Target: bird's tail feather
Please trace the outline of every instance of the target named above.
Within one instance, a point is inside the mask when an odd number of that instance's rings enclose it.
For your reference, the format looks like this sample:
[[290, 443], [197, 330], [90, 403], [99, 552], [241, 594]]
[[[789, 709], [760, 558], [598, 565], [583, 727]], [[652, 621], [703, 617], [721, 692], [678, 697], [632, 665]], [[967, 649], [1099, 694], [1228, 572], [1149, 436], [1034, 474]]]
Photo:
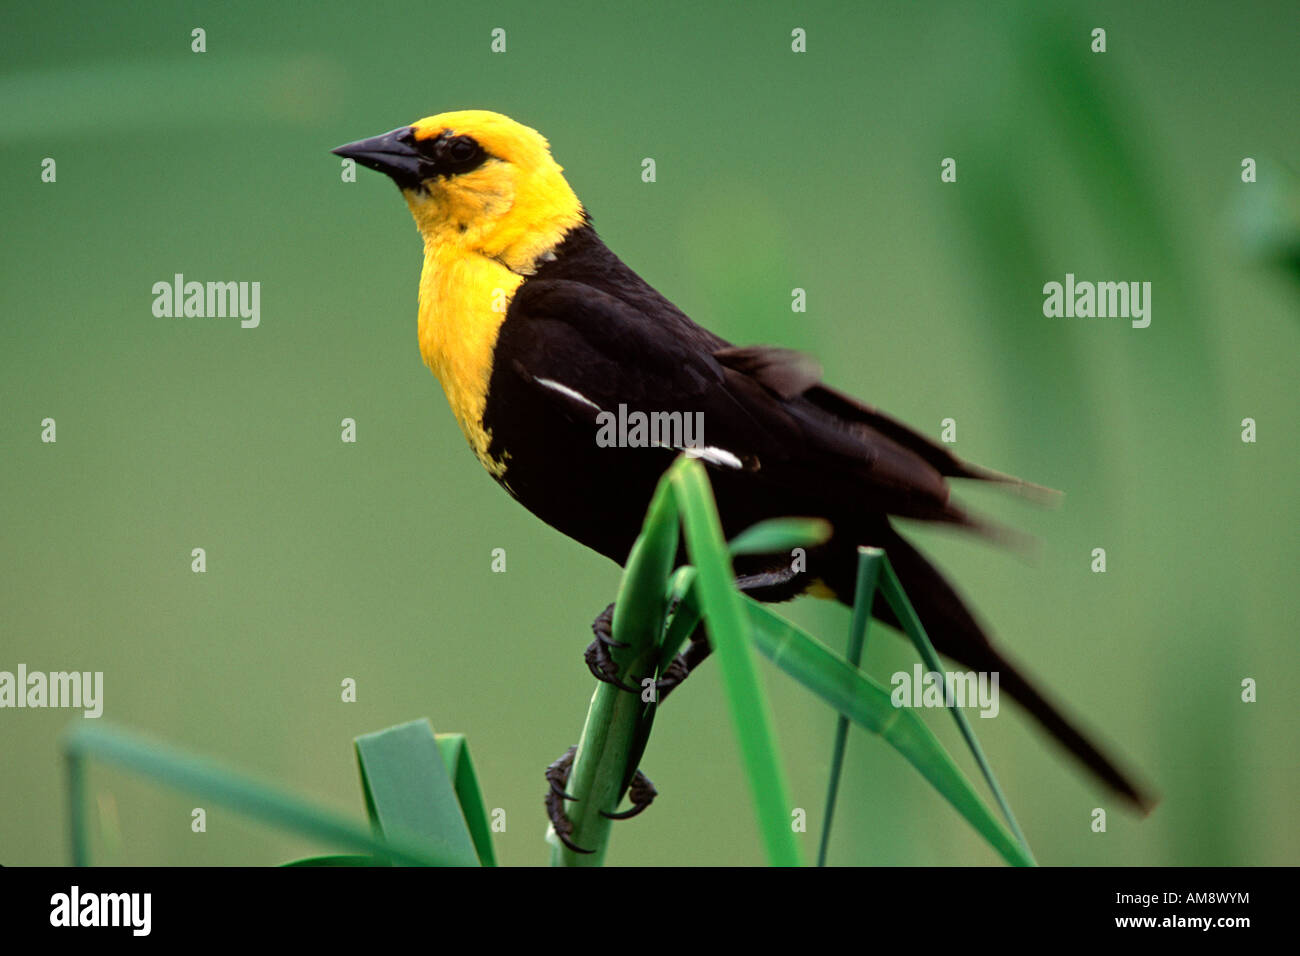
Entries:
[[[1111, 789], [1146, 814], [1154, 804], [1154, 798], [1142, 789], [1105, 754], [1011, 662], [991, 643], [981, 627], [943, 576], [926, 558], [895, 532], [884, 546], [890, 562], [937, 651], [970, 668], [999, 675], [999, 688], [1007, 693], [1033, 715], [1046, 731]], [[879, 595], [872, 613], [897, 627], [897, 620]]]

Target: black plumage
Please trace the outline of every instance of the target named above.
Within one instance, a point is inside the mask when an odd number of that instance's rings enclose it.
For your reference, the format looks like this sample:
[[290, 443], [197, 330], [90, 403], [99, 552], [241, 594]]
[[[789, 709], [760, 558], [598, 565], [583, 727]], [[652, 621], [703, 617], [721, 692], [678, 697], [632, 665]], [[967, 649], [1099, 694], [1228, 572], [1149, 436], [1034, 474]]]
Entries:
[[[801, 354], [770, 348], [737, 348], [693, 322], [608, 250], [588, 222], [573, 230], [515, 293], [497, 337], [483, 423], [491, 434], [490, 456], [506, 463], [499, 480], [514, 497], [545, 522], [618, 563], [626, 560], [659, 477], [679, 452], [671, 448], [599, 447], [595, 440], [600, 411], [703, 413], [704, 445], [724, 450], [740, 464], [707, 461], [724, 530], [729, 538], [762, 519], [792, 515], [825, 517], [835, 529], [831, 540], [808, 553], [806, 571], [748, 590], [758, 600], [787, 600], [820, 579], [843, 603], [851, 603], [859, 544], [884, 548], [938, 651], [969, 668], [999, 672], [1000, 685], [1105, 783], [1138, 806], [1146, 807], [1147, 797], [1000, 653], [944, 577], [891, 527], [891, 517], [983, 528], [949, 499], [948, 477], [1026, 484], [962, 462], [944, 448], [877, 410], [821, 383], [818, 365]], [[788, 570], [790, 554], [738, 558], [738, 575]], [[898, 624], [881, 598], [872, 613], [889, 624]]]

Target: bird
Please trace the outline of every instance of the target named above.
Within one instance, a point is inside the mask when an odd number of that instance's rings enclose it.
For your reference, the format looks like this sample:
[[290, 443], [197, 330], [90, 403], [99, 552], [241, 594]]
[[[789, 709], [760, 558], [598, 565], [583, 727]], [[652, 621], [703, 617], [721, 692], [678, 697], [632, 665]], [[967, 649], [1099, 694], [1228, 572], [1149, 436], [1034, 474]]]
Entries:
[[[684, 450], [705, 464], [728, 539], [765, 519], [803, 515], [829, 521], [831, 536], [794, 569], [789, 552], [736, 557], [736, 587], [756, 600], [774, 602], [812, 593], [852, 606], [859, 547], [883, 549], [937, 650], [966, 667], [999, 675], [1000, 686], [1115, 795], [1144, 813], [1154, 800], [1002, 651], [943, 574], [894, 527], [897, 519], [958, 527], [998, 537], [997, 527], [968, 513], [950, 497], [950, 479], [988, 482], [1035, 494], [1042, 487], [967, 462], [894, 417], [824, 382], [819, 364], [803, 353], [775, 346], [736, 346], [696, 323], [605, 246], [541, 132], [488, 109], [442, 112], [332, 151], [391, 179], [400, 190], [424, 242], [417, 333], [422, 357], [439, 381], [472, 453], [505, 491], [541, 520], [620, 565], [627, 560], [660, 476]], [[597, 618], [586, 661], [598, 678], [610, 681], [611, 605]], [[695, 434], [668, 416], [653, 442], [629, 427], [613, 441], [597, 441], [602, 426], [679, 413]], [[709, 653], [707, 638], [693, 640], [666, 677], [665, 694]], [[560, 794], [567, 766], [563, 758], [547, 770], [554, 794]], [[895, 628], [900, 623], [879, 595], [872, 615]], [[653, 794], [639, 778], [632, 790]]]

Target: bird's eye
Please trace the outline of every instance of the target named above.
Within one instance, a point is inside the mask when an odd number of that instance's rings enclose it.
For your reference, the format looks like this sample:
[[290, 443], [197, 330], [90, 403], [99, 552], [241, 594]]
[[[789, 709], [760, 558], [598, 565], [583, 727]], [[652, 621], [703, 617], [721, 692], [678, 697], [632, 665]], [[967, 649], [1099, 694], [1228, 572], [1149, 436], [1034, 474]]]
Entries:
[[472, 157], [477, 150], [477, 145], [473, 140], [463, 137], [459, 137], [452, 140], [448, 147], [449, 156], [454, 160], [459, 161], [464, 161]]
[[483, 160], [484, 152], [478, 142], [471, 137], [462, 135], [453, 137], [445, 141], [441, 149], [442, 157], [453, 172], [465, 171], [477, 165]]

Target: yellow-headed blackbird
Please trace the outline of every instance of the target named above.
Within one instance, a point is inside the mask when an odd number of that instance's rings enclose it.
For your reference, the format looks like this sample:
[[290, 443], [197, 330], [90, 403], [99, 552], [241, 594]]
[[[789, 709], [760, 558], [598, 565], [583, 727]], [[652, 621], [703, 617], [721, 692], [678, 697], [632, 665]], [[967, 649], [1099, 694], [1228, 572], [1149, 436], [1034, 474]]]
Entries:
[[[479, 461], [510, 494], [546, 523], [620, 564], [628, 558], [657, 481], [685, 442], [637, 442], [634, 428], [613, 444], [596, 440], [615, 414], [630, 422], [680, 413], [679, 421], [703, 421], [690, 450], [707, 464], [725, 533], [730, 537], [764, 519], [792, 515], [825, 517], [834, 528], [831, 539], [807, 554], [806, 568], [793, 571], [790, 553], [736, 559], [738, 586], [757, 600], [779, 601], [812, 591], [852, 604], [858, 545], [883, 547], [938, 651], [972, 669], [999, 673], [1000, 686], [1112, 789], [1144, 809], [1148, 798], [997, 650], [945, 578], [892, 528], [890, 517], [982, 527], [949, 498], [948, 477], [1026, 485], [1017, 479], [970, 465], [890, 416], [821, 382], [817, 363], [787, 349], [736, 347], [696, 324], [606, 248], [539, 132], [486, 110], [445, 112], [333, 151], [390, 177], [401, 190], [425, 242], [417, 327], [422, 357], [441, 382], [456, 419]], [[598, 653], [608, 638], [609, 608], [596, 623], [598, 641], [588, 659], [599, 677], [607, 660]], [[698, 640], [687, 653], [687, 665], [707, 654], [707, 643]], [[882, 598], [873, 616], [898, 624]]]

